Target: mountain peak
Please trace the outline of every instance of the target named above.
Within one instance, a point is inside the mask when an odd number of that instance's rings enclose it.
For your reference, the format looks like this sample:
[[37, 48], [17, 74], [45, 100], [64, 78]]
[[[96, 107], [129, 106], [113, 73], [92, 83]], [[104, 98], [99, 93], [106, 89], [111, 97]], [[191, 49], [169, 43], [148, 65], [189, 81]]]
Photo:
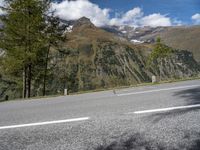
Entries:
[[78, 22], [87, 23], [91, 23], [90, 19], [86, 17], [81, 17], [81, 18], [77, 20]]
[[82, 26], [87, 27], [95, 27], [95, 25], [91, 22], [89, 18], [83, 17], [82, 17], [76, 21], [74, 25], [75, 28], [78, 27]]

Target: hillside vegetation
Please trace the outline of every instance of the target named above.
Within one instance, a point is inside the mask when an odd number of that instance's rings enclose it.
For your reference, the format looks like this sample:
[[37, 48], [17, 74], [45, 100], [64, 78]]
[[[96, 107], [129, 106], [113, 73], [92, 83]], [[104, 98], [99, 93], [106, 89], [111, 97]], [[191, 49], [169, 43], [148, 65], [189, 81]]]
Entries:
[[200, 26], [179, 26], [177, 27], [165, 27], [149, 28], [146, 30], [142, 29], [142, 28], [137, 30], [140, 34], [135, 38], [139, 38], [141, 40], [146, 41], [150, 40], [151, 41], [155, 40], [157, 37], [160, 37], [165, 44], [175, 49], [186, 50], [192, 52], [194, 57], [196, 60], [196, 61], [200, 62], [200, 35]]
[[194, 58], [199, 62], [200, 62], [200, 35], [200, 26], [194, 26], [192, 27], [185, 27], [169, 28], [164, 32], [158, 35], [163, 39], [163, 40], [165, 44], [172, 47], [176, 49], [187, 50], [193, 53]]

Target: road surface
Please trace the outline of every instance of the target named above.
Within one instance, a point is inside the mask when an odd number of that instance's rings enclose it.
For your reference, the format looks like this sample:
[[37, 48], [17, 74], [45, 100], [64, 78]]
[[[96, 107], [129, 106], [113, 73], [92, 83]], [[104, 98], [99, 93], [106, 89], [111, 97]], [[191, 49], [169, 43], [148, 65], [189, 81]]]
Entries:
[[70, 96], [34, 100], [20, 101], [13, 101], [0, 103], [0, 150], [87, 150], [122, 150], [137, 149], [145, 150], [164, 149], [169, 150], [174, 149], [178, 149], [200, 150], [200, 80], [174, 83], [117, 90], [116, 94], [112, 91], [107, 91]]

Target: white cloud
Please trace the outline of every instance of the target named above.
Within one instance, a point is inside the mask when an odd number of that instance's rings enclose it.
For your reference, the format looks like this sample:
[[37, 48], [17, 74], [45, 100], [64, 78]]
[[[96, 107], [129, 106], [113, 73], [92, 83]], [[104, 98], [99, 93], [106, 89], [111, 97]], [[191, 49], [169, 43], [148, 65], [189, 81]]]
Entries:
[[154, 27], [159, 26], [171, 26], [172, 24], [172, 22], [170, 18], [166, 16], [162, 15], [158, 13], [154, 13], [154, 14], [149, 15], [142, 18], [141, 21], [141, 25], [144, 26], [150, 26]]
[[200, 14], [198, 13], [194, 14], [191, 18], [193, 20], [195, 24], [200, 24]]
[[[5, 5], [5, 1], [4, 0], [0, 0], [0, 6], [4, 6]], [[0, 11], [0, 15], [4, 14], [5, 13], [1, 8]]]
[[0, 6], [3, 6], [5, 2], [3, 1], [5, 0], [0, 0]]
[[138, 22], [138, 21], [143, 15], [143, 14], [142, 10], [138, 7], [137, 7], [133, 9], [123, 14], [122, 14], [119, 16], [115, 18], [110, 19], [110, 20], [109, 24], [112, 25], [126, 25], [137, 26]]
[[66, 0], [59, 3], [54, 3], [52, 4], [52, 8], [56, 10], [56, 15], [63, 19], [68, 20], [75, 20], [80, 18], [84, 16], [90, 19], [95, 25], [100, 26], [107, 25], [109, 21], [109, 11], [111, 10], [104, 8], [106, 9], [100, 9], [98, 5], [94, 4], [87, 0], [82, 0], [70, 1]]
[[175, 18], [174, 17], [172, 21], [173, 23], [173, 24], [177, 26], [181, 26], [185, 24], [184, 22]]
[[[73, 1], [65, 0], [60, 3], [54, 3], [52, 4], [52, 8], [56, 10], [56, 15], [65, 20], [76, 20], [84, 16], [90, 19], [96, 26], [115, 25], [128, 25], [136, 27], [139, 26], [150, 26], [154, 27], [159, 26], [165, 26], [178, 25], [177, 21], [173, 21], [171, 18], [166, 15], [164, 15], [157, 13], [151, 14], [147, 16], [144, 16], [144, 13], [142, 9], [138, 7], [132, 9], [124, 13], [122, 13], [116, 12], [116, 17], [110, 18], [111, 9], [107, 8], [101, 8], [96, 4], [93, 3], [88, 0], [77, 0]], [[180, 26], [180, 21], [179, 24]]]
[[[137, 27], [138, 26], [149, 26], [153, 27], [160, 26], [171, 26], [173, 21], [168, 17], [166, 15], [162, 15], [158, 13], [151, 14], [147, 16], [144, 16], [144, 12], [138, 7], [135, 8], [121, 15], [120, 17], [114, 18], [111, 19], [110, 22], [111, 25], [128, 25]], [[177, 22], [174, 22], [174, 24], [177, 24]], [[180, 25], [180, 22], [179, 23]]]

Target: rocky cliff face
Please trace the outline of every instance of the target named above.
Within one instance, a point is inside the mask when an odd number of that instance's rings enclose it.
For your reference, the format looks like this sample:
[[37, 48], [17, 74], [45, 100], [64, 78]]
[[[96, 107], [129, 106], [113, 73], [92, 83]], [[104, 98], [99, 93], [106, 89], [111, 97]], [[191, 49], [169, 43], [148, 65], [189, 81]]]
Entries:
[[170, 78], [172, 79], [181, 78], [185, 78], [194, 76], [198, 76], [200, 72], [200, 66], [196, 61], [194, 58], [192, 53], [187, 51], [185, 51], [175, 50], [174, 52], [167, 57], [162, 60], [162, 62], [158, 62], [158, 61], [153, 64], [150, 70], [151, 70], [152, 73], [157, 75], [158, 77], [161, 76], [162, 80], [166, 80]]
[[53, 62], [57, 65], [58, 70], [55, 72], [62, 72], [61, 67], [58, 65], [63, 64], [62, 61], [66, 63], [62, 66], [66, 68], [66, 72], [68, 75], [72, 74], [74, 75], [67, 79], [67, 74], [66, 77], [66, 83], [72, 92], [74, 89], [75, 91], [82, 90], [89, 90], [99, 88], [112, 87], [120, 85], [126, 85], [139, 83], [151, 80], [150, 79], [145, 68], [145, 63], [143, 55], [141, 49], [135, 49], [135, 50], [127, 45], [123, 45], [109, 41], [105, 42], [101, 42], [91, 43], [91, 45], [85, 45], [85, 50], [83, 45], [81, 49], [79, 49], [76, 55], [70, 57], [66, 55], [61, 57], [57, 62]]
[[[55, 62], [56, 66], [56, 70], [52, 71], [56, 74], [52, 74], [52, 82], [57, 83], [57, 85], [50, 83], [49, 87], [53, 87], [50, 89], [57, 89], [57, 91], [61, 90], [66, 86], [72, 92], [83, 90], [90, 90], [100, 88], [105, 88], [126, 85], [128, 85], [146, 82], [151, 82], [151, 75], [161, 76], [162, 80], [166, 80], [170, 78], [180, 78], [196, 76], [200, 73], [200, 68], [196, 61], [192, 58], [192, 53], [185, 51], [176, 51], [160, 63], [156, 62], [154, 65], [149, 68], [146, 66], [148, 58], [142, 49], [136, 47], [134, 48], [127, 45], [122, 45], [110, 41], [106, 42], [99, 42], [89, 46], [84, 51], [80, 52], [80, 51], [75, 55], [71, 57], [64, 55]], [[62, 67], [60, 66], [62, 63]]]

